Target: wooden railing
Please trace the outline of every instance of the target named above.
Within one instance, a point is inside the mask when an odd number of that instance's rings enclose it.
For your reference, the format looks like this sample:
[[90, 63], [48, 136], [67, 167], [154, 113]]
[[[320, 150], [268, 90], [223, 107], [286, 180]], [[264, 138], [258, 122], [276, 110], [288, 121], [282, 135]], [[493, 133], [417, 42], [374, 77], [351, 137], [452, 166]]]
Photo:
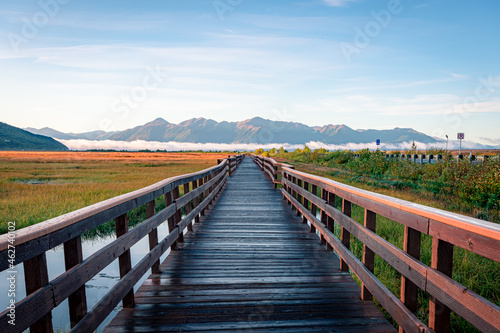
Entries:
[[281, 185], [281, 180], [283, 173], [282, 168], [285, 167], [292, 169], [294, 169], [294, 166], [284, 163], [277, 163], [274, 159], [261, 156], [253, 154], [251, 156], [255, 163], [261, 168], [274, 184], [275, 188], [279, 186], [277, 185]]
[[[227, 171], [233, 172], [243, 157], [240, 155], [223, 160], [216, 166], [195, 173], [169, 178], [148, 187], [95, 204], [87, 207], [23, 229], [16, 231], [14, 245], [8, 235], [0, 235], [0, 271], [13, 270], [15, 265], [23, 263], [27, 297], [15, 303], [15, 325], [10, 324], [12, 313], [10, 308], [0, 314], [0, 333], [21, 332], [28, 328], [33, 332], [53, 332], [51, 311], [68, 298], [72, 332], [93, 332], [105, 319], [118, 304], [123, 300], [123, 307], [133, 307], [135, 303], [133, 287], [150, 268], [154, 274], [160, 272], [160, 257], [169, 247], [175, 251], [178, 243], [183, 242], [183, 230], [192, 230], [193, 221], [197, 222], [224, 186], [228, 176]], [[91, 310], [87, 309], [85, 284], [118, 257], [120, 274], [121, 279]], [[117, 239], [84, 260], [82, 253], [81, 234], [115, 219]], [[46, 251], [64, 243], [65, 273], [50, 281], [47, 270]], [[130, 248], [145, 236], [149, 237], [150, 252], [135, 266], [131, 267]], [[128, 229], [127, 213], [142, 205], [146, 205], [146, 219], [130, 231]], [[166, 221], [168, 225], [169, 235], [159, 242], [157, 228]], [[163, 196], [167, 207], [159, 212], [155, 212], [155, 200]], [[182, 219], [181, 208], [187, 215]], [[180, 188], [182, 186], [184, 195], [180, 197]]]
[[[451, 278], [453, 267], [453, 248], [456, 246], [500, 263], [500, 225], [413, 203], [349, 186], [329, 179], [297, 171], [284, 165], [281, 182], [283, 195], [305, 222], [309, 221], [311, 231], [320, 233], [320, 241], [330, 249], [334, 249], [341, 259], [341, 270], [346, 271], [350, 270], [362, 281], [361, 298], [365, 300], [376, 299], [400, 326], [400, 332], [450, 332], [450, 309], [483, 332], [500, 332], [500, 307], [473, 292]], [[401, 294], [399, 299], [373, 275], [375, 253], [401, 274]], [[377, 214], [404, 225], [404, 245], [402, 250], [376, 234], [376, 218]], [[417, 309], [417, 296], [418, 288], [430, 295], [429, 312], [429, 327], [423, 324], [414, 314]], [[431, 268], [420, 261], [421, 234], [432, 236], [432, 257]], [[273, 169], [279, 167], [275, 161], [257, 156], [252, 156], [255, 162], [270, 176], [271, 168], [265, 165], [271, 164]], [[351, 235], [363, 243], [362, 262], [350, 250]], [[351, 218], [352, 204], [362, 207], [365, 212], [363, 225]], [[340, 197], [342, 204], [341, 209], [334, 208], [336, 197]], [[335, 236], [334, 229], [336, 223], [340, 229], [340, 239]]]
[[[230, 177], [235, 171], [236, 171], [237, 167], [243, 160], [245, 156], [245, 154], [241, 154], [237, 155], [229, 155], [227, 159], [228, 161], [227, 166], [228, 164], [228, 171]], [[223, 159], [218, 159], [219, 164], [222, 160]]]

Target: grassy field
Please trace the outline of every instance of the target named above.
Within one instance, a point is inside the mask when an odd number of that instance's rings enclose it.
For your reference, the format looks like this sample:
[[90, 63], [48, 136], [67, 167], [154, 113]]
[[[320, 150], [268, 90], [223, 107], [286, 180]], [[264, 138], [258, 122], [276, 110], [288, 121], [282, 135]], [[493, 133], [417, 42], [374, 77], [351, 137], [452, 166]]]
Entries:
[[18, 229], [55, 217], [109, 198], [147, 186], [169, 177], [198, 171], [216, 165], [217, 158], [227, 157], [227, 154], [217, 153], [153, 153], [129, 152], [0, 152], [0, 233], [6, 233], [8, 221], [15, 221]]
[[[492, 221], [499, 223], [500, 175], [500, 162], [496, 160], [479, 166], [473, 166], [467, 161], [453, 164], [449, 162], [438, 165], [420, 165], [410, 162], [387, 161], [384, 153], [361, 151], [362, 159], [352, 159], [353, 152], [336, 152], [312, 151], [305, 149], [289, 153], [271, 153], [272, 158], [293, 164], [298, 170], [325, 177], [371, 191], [430, 206]], [[462, 249], [455, 247], [454, 254], [453, 279], [492, 302], [500, 306], [500, 264]], [[375, 264], [375, 276], [399, 298], [400, 294], [401, 274], [376, 255]], [[382, 216], [377, 216], [377, 234], [402, 250], [404, 226]], [[460, 317], [452, 313], [452, 332], [479, 332], [475, 328]], [[430, 267], [432, 237], [422, 234], [421, 251], [421, 261]], [[420, 290], [418, 318], [428, 324], [428, 310], [429, 296]], [[351, 236], [351, 250], [361, 261], [362, 257], [363, 244]], [[364, 208], [352, 205], [352, 218], [363, 225]], [[340, 239], [340, 229], [336, 223], [335, 235]], [[341, 210], [341, 199], [337, 198], [336, 207]]]

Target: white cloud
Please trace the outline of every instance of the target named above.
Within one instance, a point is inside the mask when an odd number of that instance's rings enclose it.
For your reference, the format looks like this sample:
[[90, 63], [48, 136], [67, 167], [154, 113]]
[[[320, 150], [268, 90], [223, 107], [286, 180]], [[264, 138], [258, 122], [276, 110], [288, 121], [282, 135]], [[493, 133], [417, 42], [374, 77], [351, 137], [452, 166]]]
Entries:
[[[199, 143], [169, 142], [144, 141], [140, 140], [128, 142], [129, 141], [115, 141], [111, 140], [95, 141], [78, 139], [80, 140], [58, 140], [72, 150], [109, 149], [135, 151], [148, 149], [154, 151], [158, 150], [175, 151], [194, 151], [198, 150], [209, 151], [232, 151], [236, 150], [245, 151], [253, 151], [259, 148], [267, 150], [274, 148], [278, 148], [282, 146], [286, 149], [290, 151], [303, 148], [303, 144], [272, 143], [268, 144], [263, 144], [253, 143], [249, 144]], [[312, 141], [305, 144], [312, 149], [316, 149], [323, 148], [331, 151], [338, 150], [358, 150], [367, 148], [373, 150], [379, 148], [383, 150], [410, 150], [413, 142], [406, 142], [395, 144], [384, 144], [377, 146], [375, 142], [369, 143], [350, 143], [338, 145], [336, 144], [327, 144], [315, 141]], [[428, 144], [416, 142], [418, 149], [424, 149], [432, 147], [442, 148], [446, 148], [446, 142]], [[462, 142], [462, 148], [477, 148], [478, 144], [471, 142]], [[458, 148], [458, 143], [453, 141], [449, 143], [448, 148], [453, 149]]]
[[454, 73], [451, 73], [451, 76], [458, 79], [462, 79], [467, 78], [467, 75]]
[[355, 2], [358, 0], [323, 0], [324, 3], [329, 6], [335, 7], [339, 7], [344, 6], [349, 3], [351, 2]]

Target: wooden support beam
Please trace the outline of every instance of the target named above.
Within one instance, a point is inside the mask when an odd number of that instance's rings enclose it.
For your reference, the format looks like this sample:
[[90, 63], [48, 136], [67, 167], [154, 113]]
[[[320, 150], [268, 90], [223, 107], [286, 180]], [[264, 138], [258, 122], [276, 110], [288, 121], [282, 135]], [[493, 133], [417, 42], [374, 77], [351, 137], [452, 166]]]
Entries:
[[[206, 190], [206, 192], [205, 190], [201, 196], [200, 201], [201, 203], [207, 196], [208, 198], [208, 190]], [[208, 182], [208, 176], [206, 176], [201, 179], [203, 179], [203, 183], [199, 186]], [[207, 208], [206, 206], [201, 212], [201, 216], [205, 216], [205, 211]]]
[[[46, 255], [45, 252], [24, 262], [24, 275], [25, 279], [26, 295], [30, 295], [31, 294], [40, 288], [48, 284], [49, 280], [48, 275]], [[30, 326], [30, 332], [53, 333], [52, 318], [51, 312], [50, 311], [46, 314], [35, 323]]]
[[[334, 220], [332, 217], [328, 216], [327, 217], [327, 223], [326, 225], [328, 230], [330, 230], [333, 234], [334, 232]], [[331, 193], [332, 192], [327, 192], [328, 194], [327, 201], [329, 206], [335, 207], [335, 194]], [[327, 241], [326, 248], [328, 250], [333, 250], [333, 247]]]
[[[193, 200], [193, 209], [197, 207], [199, 203], [199, 198], [197, 195]], [[198, 189], [198, 180], [196, 180], [192, 182], [192, 188], [194, 191], [197, 187]], [[197, 223], [199, 223], [200, 219], [198, 214], [195, 218], [194, 222]]]
[[[310, 210], [314, 217], [316, 217], [317, 213], [317, 208], [315, 204], [311, 202], [311, 206]], [[314, 196], [317, 196], [317, 191], [318, 187], [316, 185], [312, 184], [311, 187], [311, 191]], [[316, 233], [316, 229], [313, 224], [314, 223], [310, 223], [310, 232], [312, 233]]]
[[[189, 203], [184, 206], [186, 216], [187, 215], [192, 211], [192, 202], [190, 201]], [[186, 183], [183, 187], [184, 191], [184, 195], [185, 195], [190, 192], [190, 183]], [[193, 226], [192, 222], [190, 222], [187, 227], [188, 232], [192, 231], [193, 230]]]
[[[85, 284], [82, 284], [73, 294], [69, 296], [68, 301], [69, 308], [70, 322], [71, 327], [74, 327], [80, 320], [84, 318], [87, 313], [87, 306], [86, 297]], [[82, 249], [81, 236], [78, 236], [64, 243], [64, 251], [65, 267], [66, 271], [79, 264], [83, 261], [83, 254]]]
[[[130, 271], [132, 267], [131, 262], [130, 249], [127, 249], [123, 254], [119, 256], [119, 262], [120, 278], [122, 278]], [[124, 235], [128, 232], [128, 220], [127, 213], [115, 218], [116, 234], [117, 238], [118, 238]], [[135, 306], [134, 293], [133, 287], [126, 295], [122, 300], [124, 308], [131, 308]]]
[[[432, 244], [432, 252], [431, 267], [450, 277], [452, 276], [453, 262], [453, 245], [436, 237], [433, 237]], [[433, 329], [437, 333], [444, 333], [450, 331], [450, 309], [437, 299], [431, 296], [429, 303], [429, 327]]]
[[[167, 207], [171, 205], [174, 201], [173, 196], [173, 191], [169, 191], [169, 192], [165, 194], [165, 202]], [[176, 226], [175, 220], [175, 216], [172, 216], [168, 218], [168, 230], [170, 234], [175, 228]], [[178, 248], [177, 241], [173, 243], [171, 247], [171, 251], [176, 251]]]
[[[304, 196], [303, 201], [303, 205], [306, 209], [307, 211], [309, 208], [309, 202]], [[303, 188], [307, 191], [309, 191], [309, 183], [304, 181], [303, 184]], [[307, 223], [307, 220], [305, 216], [303, 216], [302, 219], [304, 224]]]
[[[363, 263], [367, 268], [370, 272], [374, 273], [374, 260], [375, 256], [374, 252], [370, 249], [363, 243]], [[365, 208], [364, 226], [368, 229], [374, 232], [376, 231], [376, 213]], [[364, 283], [362, 283], [361, 294], [361, 300], [372, 300], [373, 296], [372, 295]]]
[[[174, 219], [174, 225], [176, 225], [182, 220], [181, 210], [179, 206], [176, 212], [173, 217]], [[175, 187], [172, 191], [173, 199], [174, 201], [178, 199], [180, 196], [180, 192], [179, 187]], [[179, 235], [177, 242], [179, 243], [183, 243], [184, 239], [183, 237], [183, 233], [181, 232]]]
[[[325, 211], [323, 210], [321, 210], [321, 221], [326, 227], [327, 223], [328, 217]], [[321, 198], [326, 201], [328, 200], [328, 193], [325, 189], [321, 189]], [[321, 234], [320, 237], [320, 244], [324, 245], [327, 244], [323, 234]]]
[[[155, 228], [148, 234], [149, 242], [149, 247], [151, 251], [155, 248], [158, 243], [158, 233], [157, 228]], [[147, 203], [146, 204], [146, 218], [148, 218], [153, 217], [156, 213], [155, 200], [153, 200]], [[153, 264], [151, 268], [151, 272], [154, 274], [157, 274], [161, 272], [160, 268], [160, 264], [159, 260]]]
[[[350, 248], [350, 233], [343, 226], [341, 229], [341, 241], [344, 246], [349, 250]], [[349, 217], [351, 217], [351, 202], [343, 198], [342, 201], [342, 210], [343, 214]], [[341, 259], [340, 263], [340, 267], [341, 271], [343, 271], [348, 272], [349, 268], [346, 262], [342, 259]]]
[[[416, 285], [403, 275], [402, 274], [401, 281], [401, 294], [400, 299], [410, 311], [415, 312], [417, 311], [418, 301], [418, 289]], [[405, 226], [404, 235], [404, 241], [403, 250], [420, 262], [421, 244], [421, 232], [418, 231], [407, 226]], [[405, 331], [400, 327], [399, 332], [402, 333]]]
[[[299, 203], [303, 203], [303, 197], [299, 194], [297, 192], [297, 196], [296, 198]], [[297, 179], [297, 183], [296, 184], [300, 187], [302, 187], [302, 181], [301, 179]], [[300, 216], [301, 214], [299, 210], [297, 210], [296, 213], [297, 216]]]

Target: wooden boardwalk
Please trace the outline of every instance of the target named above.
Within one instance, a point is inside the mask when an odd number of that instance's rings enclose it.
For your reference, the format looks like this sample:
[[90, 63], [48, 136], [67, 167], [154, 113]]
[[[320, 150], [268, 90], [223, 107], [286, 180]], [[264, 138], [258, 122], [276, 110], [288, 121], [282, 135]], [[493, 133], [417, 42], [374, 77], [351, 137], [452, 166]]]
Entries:
[[282, 199], [282, 195], [263, 174], [251, 159], [246, 158], [232, 177], [216, 203], [185, 238], [178, 251], [171, 253], [161, 265], [162, 273], [150, 275], [135, 295], [136, 307], [122, 310], [110, 323], [104, 332], [198, 332], [202, 331], [299, 332], [382, 332], [395, 331], [372, 302], [360, 300], [360, 288], [348, 273], [340, 272], [338, 258], [319, 244], [319, 238], [309, 230]]

